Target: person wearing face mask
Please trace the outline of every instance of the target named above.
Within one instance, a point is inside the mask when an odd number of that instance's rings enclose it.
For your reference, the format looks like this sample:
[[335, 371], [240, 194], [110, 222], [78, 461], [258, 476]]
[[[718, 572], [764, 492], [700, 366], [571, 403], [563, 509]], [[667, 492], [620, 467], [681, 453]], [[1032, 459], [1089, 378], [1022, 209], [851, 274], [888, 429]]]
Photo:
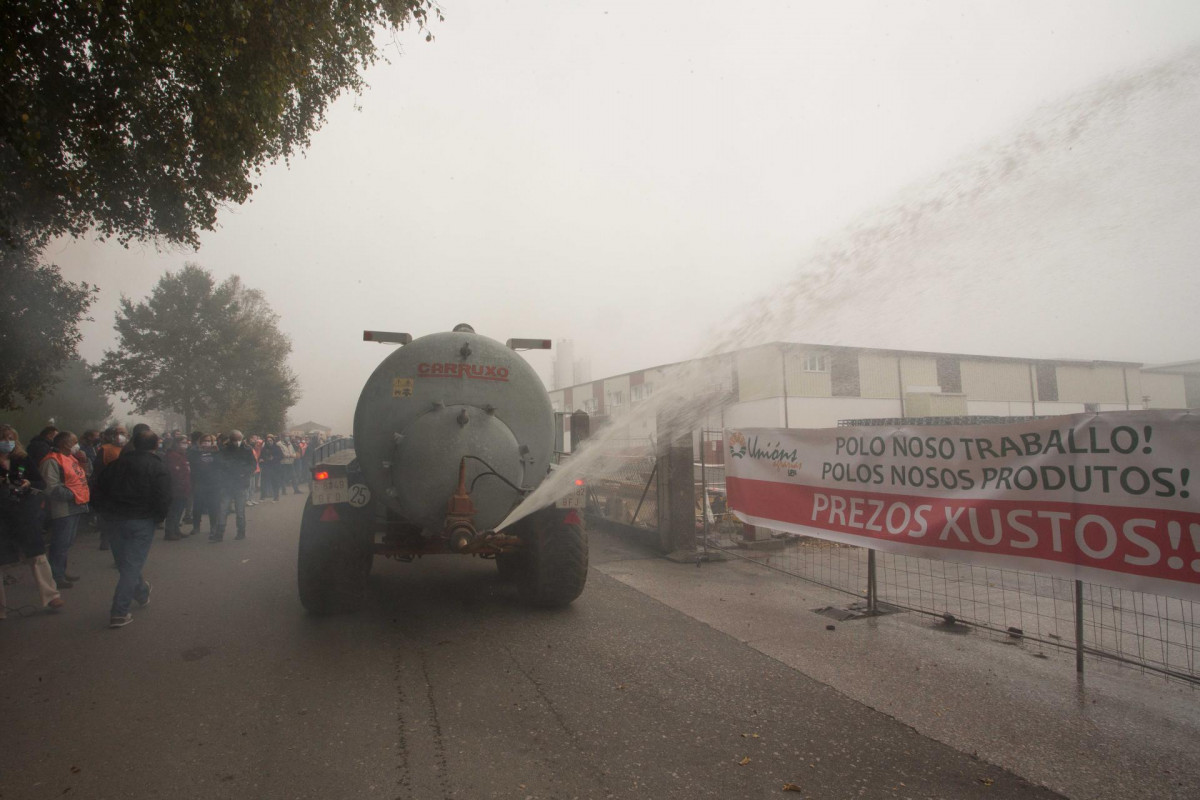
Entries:
[[245, 446], [243, 434], [237, 430], [230, 431], [227, 445], [218, 452], [217, 462], [221, 489], [221, 497], [218, 503], [217, 514], [217, 526], [215, 535], [210, 535], [210, 542], [222, 542], [225, 532], [227, 518], [231, 505], [236, 516], [237, 532], [235, 539], [246, 539], [246, 518], [245, 513], [248, 487], [255, 468], [255, 460], [250, 448]]
[[192, 535], [200, 532], [203, 518], [207, 515], [209, 522], [209, 536], [214, 539], [217, 528], [217, 512], [220, 499], [220, 478], [218, 473], [216, 437], [211, 434], [199, 434], [195, 446], [188, 451], [193, 502], [192, 513]]
[[100, 449], [100, 466], [106, 466], [119, 457], [127, 441], [127, 430], [122, 426], [115, 426], [106, 430], [102, 436], [103, 442]]
[[[41, 514], [42, 496], [34, 491], [27, 475], [31, 470], [26, 451], [21, 447], [16, 430], [8, 425], [0, 425], [0, 536], [15, 548], [22, 561], [28, 564], [43, 607], [52, 610], [62, 608], [64, 603], [54, 582], [51, 569], [45, 553], [45, 541], [42, 535]], [[6, 618], [7, 602], [2, 580], [0, 583], [0, 619]]]
[[68, 430], [57, 433], [53, 441], [53, 450], [42, 461], [39, 467], [49, 502], [51, 522], [50, 531], [49, 560], [54, 579], [59, 589], [70, 588], [80, 578], [67, 574], [68, 552], [75, 539], [80, 519], [89, 511], [90, 492], [86, 474], [75, 456], [78, 449], [78, 438]]

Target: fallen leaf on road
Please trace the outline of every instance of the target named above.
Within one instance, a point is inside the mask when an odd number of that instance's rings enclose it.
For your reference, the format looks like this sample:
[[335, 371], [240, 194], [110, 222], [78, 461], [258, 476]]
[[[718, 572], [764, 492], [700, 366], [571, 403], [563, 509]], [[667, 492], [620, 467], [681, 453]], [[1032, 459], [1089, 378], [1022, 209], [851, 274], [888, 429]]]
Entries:
[[72, 774], [76, 774], [80, 772], [81, 768], [77, 766], [73, 766], [69, 769]]
[[742, 759], [738, 764], [744, 766], [750, 763], [751, 759], [747, 756]]
[[800, 786], [791, 782], [783, 784], [782, 791], [797, 792], [801, 792], [802, 790]]
[[241, 561], [242, 564], [249, 563], [247, 562], [251, 559], [245, 559]]
[[986, 786], [990, 786], [994, 784], [994, 780], [990, 778], [981, 778], [978, 779], [980, 783]]

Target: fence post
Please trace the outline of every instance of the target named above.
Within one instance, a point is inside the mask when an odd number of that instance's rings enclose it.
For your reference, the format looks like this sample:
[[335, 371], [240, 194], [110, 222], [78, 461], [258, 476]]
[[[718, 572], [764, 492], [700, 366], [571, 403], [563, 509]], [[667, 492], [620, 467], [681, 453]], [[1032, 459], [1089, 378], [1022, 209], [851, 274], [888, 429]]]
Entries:
[[659, 547], [665, 554], [677, 551], [694, 552], [696, 535], [695, 524], [695, 489], [693, 429], [682, 425], [674, 415], [660, 412], [656, 423], [658, 448], [657, 457], [658, 519]]
[[878, 597], [876, 577], [876, 551], [873, 549], [868, 549], [868, 554], [867, 597], [867, 609], [868, 613], [876, 613], [878, 604]]
[[706, 451], [707, 445], [706, 436], [707, 430], [702, 426], [700, 430], [700, 455], [701, 477], [700, 487], [703, 547], [703, 552], [708, 553], [708, 542], [710, 533], [709, 526], [709, 505], [706, 470]]
[[1075, 633], [1076, 655], [1076, 671], [1081, 678], [1084, 672], [1084, 634], [1083, 611], [1083, 584], [1081, 580], [1075, 580]]

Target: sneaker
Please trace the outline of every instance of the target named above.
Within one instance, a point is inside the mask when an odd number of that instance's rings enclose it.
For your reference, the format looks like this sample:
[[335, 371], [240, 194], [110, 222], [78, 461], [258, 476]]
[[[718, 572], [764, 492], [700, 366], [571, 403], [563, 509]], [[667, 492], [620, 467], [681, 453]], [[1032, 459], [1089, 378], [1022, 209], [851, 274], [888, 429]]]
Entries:
[[74, 583], [78, 582], [82, 579], [78, 576], [72, 575], [64, 573], [64, 578], [68, 581]]
[[73, 588], [73, 583], [64, 578], [55, 579], [56, 587], [60, 590]]
[[223, 535], [210, 535], [208, 541], [211, 543], [219, 543], [223, 541]]
[[240, 532], [235, 535], [235, 540], [243, 540], [247, 537], [246, 536], [245, 532]]
[[152, 587], [149, 581], [142, 580], [145, 587], [145, 591], [144, 598], [135, 598], [139, 606], [144, 608], [149, 605]]
[[180, 541], [183, 537], [181, 533], [168, 533], [163, 536], [164, 541]]
[[110, 617], [109, 628], [118, 628], [127, 625], [132, 622], [133, 618], [131, 613], [127, 613], [122, 616], [114, 616]]
[[55, 597], [46, 604], [47, 611], [57, 611], [63, 608], [65, 605], [64, 601], [60, 598]]

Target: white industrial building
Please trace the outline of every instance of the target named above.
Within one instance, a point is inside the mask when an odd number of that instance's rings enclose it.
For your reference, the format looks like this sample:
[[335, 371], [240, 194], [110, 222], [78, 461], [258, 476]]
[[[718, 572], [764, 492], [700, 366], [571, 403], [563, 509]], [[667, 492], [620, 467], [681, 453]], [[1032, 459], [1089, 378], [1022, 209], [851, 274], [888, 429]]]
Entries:
[[[1200, 403], [1200, 398], [1187, 396], [1199, 362], [1154, 366], [1128, 362], [1031, 359], [828, 346], [778, 342], [741, 350], [688, 363], [712, 373], [711, 389], [727, 393], [731, 399], [716, 427], [834, 427], [842, 420], [908, 417], [1057, 415], [1093, 411], [1186, 408]], [[567, 414], [580, 410], [602, 417], [618, 417], [649, 398], [676, 365], [665, 365], [559, 388], [549, 393], [555, 410]], [[631, 435], [651, 435], [654, 421], [644, 421]]]

